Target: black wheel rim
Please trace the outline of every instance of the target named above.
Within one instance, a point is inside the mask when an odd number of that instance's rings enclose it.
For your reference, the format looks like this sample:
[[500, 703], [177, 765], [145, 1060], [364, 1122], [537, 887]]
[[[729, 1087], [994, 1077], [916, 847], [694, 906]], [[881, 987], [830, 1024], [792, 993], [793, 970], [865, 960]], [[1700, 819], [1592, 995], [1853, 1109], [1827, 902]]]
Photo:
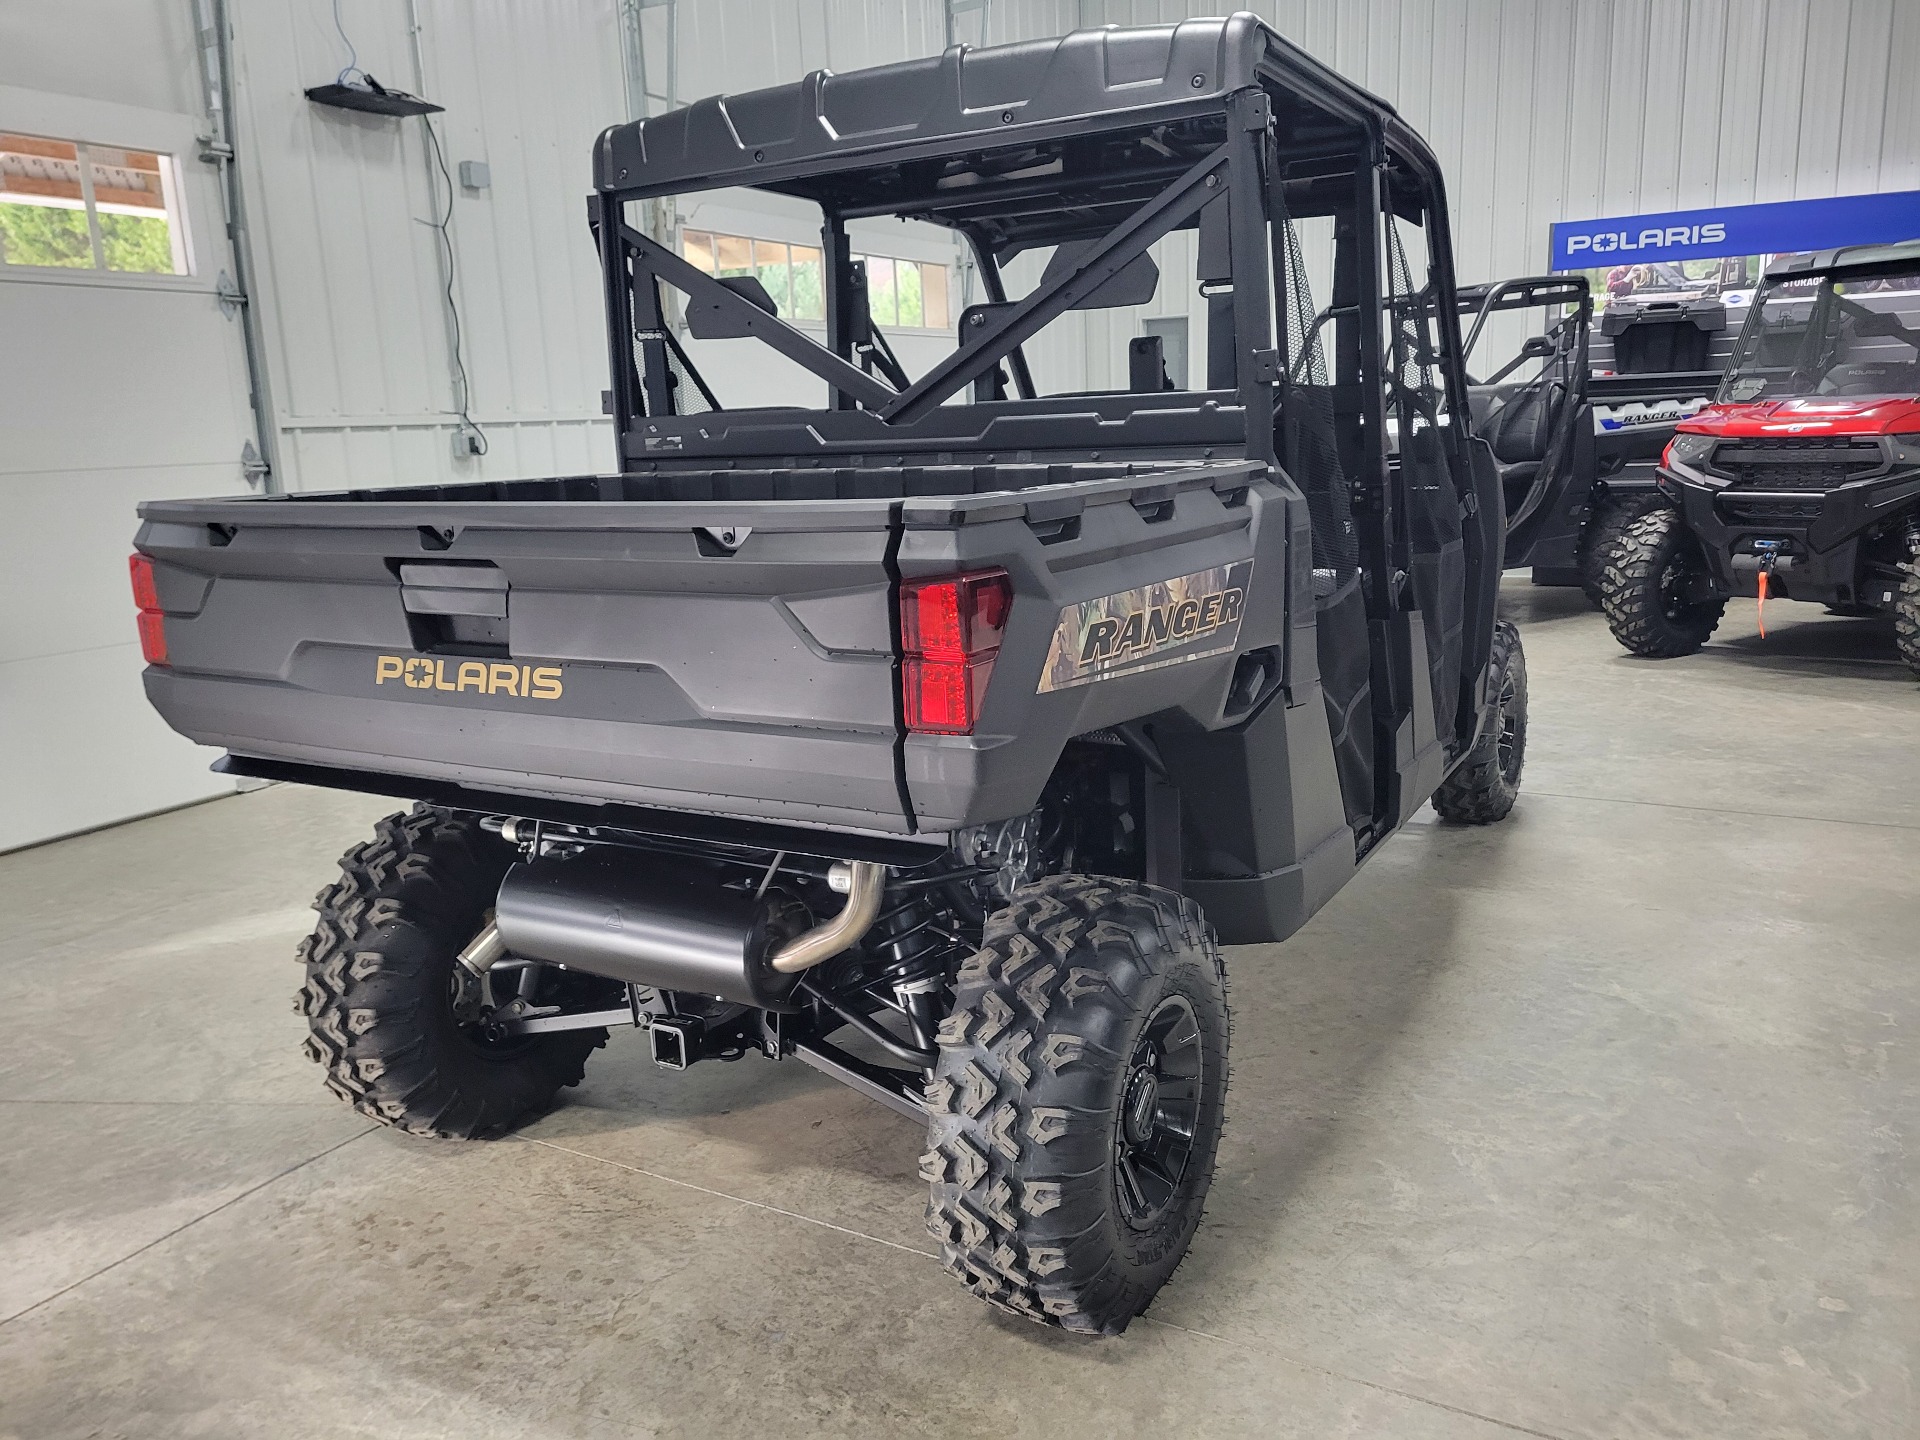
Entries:
[[1515, 680], [1510, 669], [1504, 676], [1498, 700], [1499, 728], [1497, 742], [1498, 763], [1502, 774], [1510, 781], [1515, 777], [1520, 720], [1516, 707], [1517, 689]]
[[1701, 609], [1701, 603], [1689, 596], [1690, 582], [1699, 567], [1684, 549], [1676, 550], [1661, 571], [1659, 579], [1659, 593], [1662, 612], [1670, 624], [1680, 625], [1690, 623]]
[[1681, 594], [1681, 588], [1685, 578], [1685, 566], [1675, 557], [1662, 571], [1659, 582], [1663, 614], [1671, 621], [1678, 621], [1684, 618], [1686, 606]]
[[1142, 1031], [1124, 1074], [1114, 1132], [1114, 1184], [1120, 1212], [1133, 1229], [1150, 1229], [1167, 1214], [1179, 1192], [1191, 1159], [1198, 1125], [1204, 1075], [1203, 1035], [1192, 1005], [1182, 996], [1169, 996], [1155, 1008]]

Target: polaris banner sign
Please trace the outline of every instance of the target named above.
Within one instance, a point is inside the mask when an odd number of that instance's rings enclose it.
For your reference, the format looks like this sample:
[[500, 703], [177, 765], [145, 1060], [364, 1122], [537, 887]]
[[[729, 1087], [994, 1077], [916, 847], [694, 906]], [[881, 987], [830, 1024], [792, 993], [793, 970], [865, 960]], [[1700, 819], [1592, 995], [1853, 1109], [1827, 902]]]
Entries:
[[1551, 229], [1553, 270], [1589, 269], [1620, 264], [1816, 251], [1850, 245], [1920, 239], [1920, 190], [1737, 206], [1554, 223]]

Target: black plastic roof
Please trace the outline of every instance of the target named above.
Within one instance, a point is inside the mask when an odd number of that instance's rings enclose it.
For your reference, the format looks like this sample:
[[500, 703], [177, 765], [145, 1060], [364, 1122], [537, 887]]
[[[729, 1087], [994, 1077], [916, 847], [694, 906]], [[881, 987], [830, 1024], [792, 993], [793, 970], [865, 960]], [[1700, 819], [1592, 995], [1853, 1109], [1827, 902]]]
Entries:
[[1160, 26], [1082, 30], [1061, 38], [980, 49], [954, 47], [941, 55], [840, 75], [818, 70], [793, 83], [738, 95], [710, 97], [671, 113], [609, 128], [599, 139], [595, 157], [596, 188], [630, 198], [746, 184], [841, 204], [866, 199], [846, 172], [918, 158], [1011, 147], [1080, 134], [1191, 122], [1222, 115], [1228, 96], [1265, 78], [1280, 93], [1275, 112], [1284, 133], [1310, 145], [1318, 132], [1331, 138], [1367, 121], [1392, 121], [1392, 107], [1309, 57], [1250, 13]]
[[1766, 279], [1775, 279], [1886, 266], [1905, 267], [1920, 261], [1920, 238], [1908, 241], [1854, 246], [1820, 252], [1776, 262], [1766, 270]]

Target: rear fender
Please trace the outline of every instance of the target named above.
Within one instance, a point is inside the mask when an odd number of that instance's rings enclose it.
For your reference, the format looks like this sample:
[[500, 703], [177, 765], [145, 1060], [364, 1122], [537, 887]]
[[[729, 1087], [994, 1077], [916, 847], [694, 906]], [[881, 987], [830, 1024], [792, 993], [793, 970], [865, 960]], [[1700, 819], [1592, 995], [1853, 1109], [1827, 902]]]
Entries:
[[[1014, 585], [1014, 604], [973, 735], [907, 735], [903, 749], [903, 776], [920, 829], [950, 829], [1025, 813], [1036, 804], [1069, 738], [1171, 710], [1187, 715], [1201, 728], [1225, 726], [1227, 694], [1239, 654], [1286, 643], [1288, 593], [1286, 496], [1265, 479], [1223, 489], [1192, 485], [1161, 496], [1118, 493], [1069, 506], [1070, 513], [1013, 498], [1000, 508], [974, 507], [961, 516], [906, 507], [897, 563], [903, 581], [995, 567], [1006, 569]], [[1086, 621], [1142, 613], [1143, 634], [1157, 608], [1229, 594], [1238, 618], [1182, 643], [1172, 634], [1150, 651], [1104, 658], [1088, 654]]]

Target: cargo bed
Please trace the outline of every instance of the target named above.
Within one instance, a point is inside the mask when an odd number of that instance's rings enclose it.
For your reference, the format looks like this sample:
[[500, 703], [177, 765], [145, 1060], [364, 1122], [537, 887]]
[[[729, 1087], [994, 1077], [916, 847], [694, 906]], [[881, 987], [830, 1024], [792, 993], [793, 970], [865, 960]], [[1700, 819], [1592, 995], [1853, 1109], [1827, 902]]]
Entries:
[[[247, 757], [582, 803], [653, 807], [887, 834], [941, 832], [1031, 804], [1070, 736], [1226, 688], [1234, 654], [1042, 692], [1041, 671], [1063, 606], [1253, 558], [1263, 506], [1285, 500], [1252, 462], [697, 469], [144, 505], [137, 547], [153, 559], [170, 663], [146, 670], [149, 698], [181, 734]], [[1012, 576], [1015, 602], [975, 735], [906, 735], [898, 712], [896, 585], [900, 579], [996, 566]], [[1281, 585], [1271, 620], [1249, 614], [1239, 648], [1264, 624], [1281, 640]], [[1284, 513], [1271, 543], [1284, 555]]]

